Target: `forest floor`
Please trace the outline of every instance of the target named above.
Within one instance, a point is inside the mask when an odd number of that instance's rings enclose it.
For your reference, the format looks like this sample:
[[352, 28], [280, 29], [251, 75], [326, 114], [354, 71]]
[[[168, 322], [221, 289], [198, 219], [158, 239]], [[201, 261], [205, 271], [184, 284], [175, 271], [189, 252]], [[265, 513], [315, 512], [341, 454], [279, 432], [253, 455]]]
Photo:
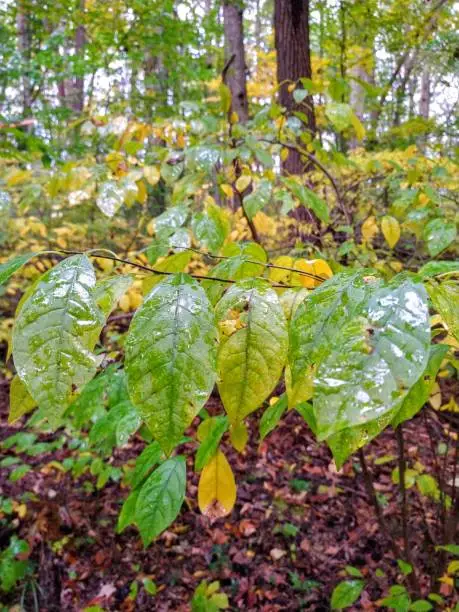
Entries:
[[[104, 610], [136, 611], [189, 611], [192, 594], [201, 581], [219, 580], [229, 599], [231, 609], [266, 612], [303, 610], [328, 611], [332, 588], [345, 577], [346, 564], [360, 569], [366, 585], [358, 604], [352, 610], [373, 610], [390, 585], [406, 581], [373, 514], [357, 459], [348, 461], [338, 473], [326, 445], [317, 443], [300, 415], [293, 411], [286, 415], [279, 427], [258, 446], [258, 415], [250, 419], [251, 441], [242, 455], [230, 450], [228, 456], [238, 483], [237, 503], [231, 515], [212, 524], [197, 509], [197, 475], [188, 476], [187, 499], [176, 522], [145, 550], [135, 527], [116, 535], [117, 516], [128, 490], [111, 481], [101, 490], [94, 489], [95, 478], [87, 472], [76, 480], [57, 465], [75, 452], [66, 444], [60, 449], [34, 457], [22, 455], [22, 459], [34, 468], [16, 483], [9, 480], [10, 467], [0, 471], [0, 496], [9, 497], [26, 504], [26, 515], [11, 522], [10, 529], [30, 544], [41, 611], [75, 611], [98, 605]], [[397, 464], [396, 441], [390, 428], [366, 448], [365, 454], [387, 522], [400, 540], [400, 518], [397, 493], [391, 474]], [[424, 592], [428, 594], [432, 547], [422, 545], [436, 529], [437, 511], [413, 488], [408, 489], [413, 556], [426, 573], [420, 576]], [[435, 436], [435, 445], [444, 442], [441, 417], [428, 410], [404, 427], [409, 466], [433, 470], [434, 457], [429, 432]], [[0, 440], [20, 431], [21, 423], [7, 426], [7, 385], [0, 382]], [[136, 435], [129, 444], [114, 452], [113, 465], [119, 465], [138, 455], [145, 443]], [[150, 577], [157, 585], [157, 595], [149, 595], [142, 586], [143, 577]], [[195, 446], [194, 442], [183, 446], [191, 471]], [[207, 406], [212, 415], [221, 410], [220, 401], [212, 396]], [[456, 597], [447, 584], [441, 587], [451, 605]], [[19, 600], [20, 590], [3, 599], [6, 605]], [[27, 610], [33, 610], [30, 588], [26, 596]], [[50, 441], [54, 436], [44, 435], [39, 440]], [[132, 585], [137, 581], [139, 587], [136, 597]], [[14, 453], [2, 449], [2, 457]]]

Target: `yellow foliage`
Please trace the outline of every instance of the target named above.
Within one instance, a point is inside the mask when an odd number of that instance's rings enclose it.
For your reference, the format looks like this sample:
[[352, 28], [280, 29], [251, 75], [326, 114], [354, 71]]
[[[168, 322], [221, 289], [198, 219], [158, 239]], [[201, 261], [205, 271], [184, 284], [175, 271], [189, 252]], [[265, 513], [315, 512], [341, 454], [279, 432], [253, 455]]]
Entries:
[[204, 468], [201, 474], [198, 487], [198, 504], [202, 513], [212, 519], [220, 518], [229, 514], [234, 506], [236, 499], [236, 485], [233, 472], [225, 456], [222, 451], [218, 450], [214, 456]]

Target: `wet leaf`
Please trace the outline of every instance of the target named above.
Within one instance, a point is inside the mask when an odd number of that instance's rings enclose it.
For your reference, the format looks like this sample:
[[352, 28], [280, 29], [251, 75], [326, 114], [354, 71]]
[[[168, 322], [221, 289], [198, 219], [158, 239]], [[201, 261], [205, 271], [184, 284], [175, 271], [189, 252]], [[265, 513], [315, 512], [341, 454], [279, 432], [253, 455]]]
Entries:
[[317, 422], [319, 439], [325, 439], [341, 430], [362, 426], [374, 421], [379, 431], [386, 426], [387, 415], [393, 416], [393, 411], [399, 407], [409, 391], [423, 373], [427, 365], [430, 342], [430, 328], [426, 293], [422, 285], [402, 276], [393, 280], [384, 287], [378, 289], [369, 299], [360, 316], [351, 318], [339, 331], [339, 347], [336, 342], [329, 347], [329, 353], [319, 364], [315, 380], [314, 411]]
[[185, 497], [186, 483], [186, 462], [184, 456], [177, 456], [167, 460], [158, 467], [149, 477], [142, 487], [138, 496], [135, 508], [135, 520], [140, 532], [144, 546], [148, 546], [152, 540], [171, 525], [178, 515]]
[[94, 345], [94, 331], [100, 328], [104, 321], [103, 314], [95, 302], [94, 291], [96, 280], [93, 268], [87, 257], [83, 255], [75, 255], [65, 260], [44, 274], [23, 306], [16, 320], [13, 332], [13, 356], [16, 370], [30, 393], [44, 413], [52, 426], [56, 427], [69, 402], [73, 390], [87, 383], [94, 375], [100, 360], [92, 352]]
[[185, 274], [176, 274], [161, 282], [150, 292], [133, 318], [126, 344], [125, 366], [130, 394], [142, 417], [165, 453], [169, 454], [208, 398], [216, 379], [215, 359], [216, 351], [216, 331], [212, 309], [204, 291], [195, 280]]
[[423, 238], [426, 243], [427, 249], [430, 255], [434, 257], [444, 250], [449, 247], [456, 237], [457, 233], [456, 224], [452, 221], [448, 221], [440, 218], [436, 218], [428, 222], [424, 229]]
[[459, 341], [459, 282], [445, 280], [440, 283], [433, 282], [428, 284], [427, 288], [434, 307], [441, 316], [451, 334]]
[[204, 468], [201, 474], [198, 487], [198, 502], [201, 512], [205, 515], [213, 519], [220, 518], [229, 514], [234, 506], [236, 499], [236, 485], [233, 472], [225, 456], [222, 451], [218, 451], [211, 460]]
[[288, 340], [286, 320], [277, 295], [266, 282], [256, 280], [241, 281], [229, 289], [217, 305], [216, 316], [220, 331], [220, 343], [217, 361], [220, 396], [231, 423], [237, 423], [260, 406], [273, 390], [279, 379], [286, 361]]
[[130, 477], [130, 486], [134, 489], [140, 485], [149, 473], [160, 461], [162, 454], [160, 445], [155, 441], [145, 447], [141, 454], [137, 457], [134, 469]]
[[37, 255], [37, 253], [27, 253], [20, 255], [16, 256], [4, 263], [0, 264], [0, 286], [2, 285], [17, 271], [26, 263], [31, 259]]
[[35, 408], [37, 404], [28, 391], [25, 385], [19, 377], [20, 376], [15, 376], [12, 380], [10, 386], [10, 409], [8, 419], [8, 423], [12, 424], [22, 416]]

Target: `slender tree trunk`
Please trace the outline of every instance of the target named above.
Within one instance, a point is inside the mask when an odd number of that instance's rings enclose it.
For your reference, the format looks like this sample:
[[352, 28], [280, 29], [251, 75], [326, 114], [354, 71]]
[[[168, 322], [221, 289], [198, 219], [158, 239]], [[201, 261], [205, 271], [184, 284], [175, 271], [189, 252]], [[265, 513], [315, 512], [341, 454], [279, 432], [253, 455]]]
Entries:
[[421, 93], [419, 105], [419, 115], [425, 119], [429, 119], [430, 108], [431, 90], [431, 80], [430, 69], [428, 65], [426, 64], [423, 69], [421, 79]]
[[223, 4], [223, 10], [225, 41], [225, 59], [227, 64], [231, 61], [226, 76], [226, 81], [231, 93], [231, 112], [237, 113], [240, 123], [246, 123], [248, 119], [248, 102], [246, 82], [246, 70], [243, 27], [243, 10], [238, 0], [226, 0]]
[[[72, 107], [74, 111], [82, 113], [84, 106], [84, 77], [75, 77], [73, 84], [73, 92]], [[86, 44], [86, 35], [84, 23], [80, 23], [76, 29], [75, 38], [75, 53], [77, 57], [84, 55], [84, 48]], [[80, 20], [84, 18], [85, 4], [85, 0], [79, 0], [79, 16]]]
[[[296, 110], [304, 113], [307, 117], [305, 128], [314, 137], [316, 130], [316, 124], [312, 97], [308, 96], [300, 105], [296, 104], [288, 86], [302, 78], [311, 79], [312, 73], [311, 64], [309, 34], [309, 0], [275, 0], [274, 20], [275, 32], [275, 43], [277, 55], [277, 79], [279, 86], [279, 103], [286, 108], [288, 115]], [[302, 173], [304, 165], [299, 152], [291, 150], [283, 165], [284, 172], [292, 174], [298, 174]]]
[[30, 114], [32, 102], [32, 87], [30, 77], [31, 43], [31, 32], [29, 15], [31, 7], [27, 0], [18, 0], [17, 7], [17, 13], [16, 22], [18, 41], [18, 49], [23, 63], [22, 72], [22, 98], [23, 116], [25, 117]]

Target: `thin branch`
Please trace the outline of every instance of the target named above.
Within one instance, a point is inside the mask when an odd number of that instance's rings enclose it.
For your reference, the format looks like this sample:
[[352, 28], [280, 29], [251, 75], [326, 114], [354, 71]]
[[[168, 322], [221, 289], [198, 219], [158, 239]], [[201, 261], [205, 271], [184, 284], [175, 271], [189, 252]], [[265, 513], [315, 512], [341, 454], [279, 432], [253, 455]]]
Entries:
[[389, 530], [376, 494], [372, 478], [367, 465], [363, 449], [359, 449], [358, 452], [359, 461], [361, 466], [366, 490], [369, 498], [374, 508], [375, 512], [381, 531], [390, 544], [396, 557], [400, 557], [400, 550], [395, 540]]
[[[246, 260], [246, 263], [260, 265], [267, 268], [288, 271], [293, 272], [306, 277], [311, 278], [315, 280], [320, 282], [324, 282], [328, 278], [322, 276], [311, 273], [286, 266], [282, 266], [270, 263], [266, 263], [252, 260]], [[190, 247], [176, 247], [172, 246], [171, 248], [174, 248], [192, 251], [198, 254], [220, 260], [227, 260], [232, 258], [226, 256], [222, 256], [216, 255], [202, 251], [198, 249]]]
[[412, 567], [412, 571], [408, 577], [410, 580], [414, 593], [420, 596], [420, 588], [415, 567], [412, 560], [408, 521], [408, 512], [405, 477], [406, 469], [406, 463], [404, 445], [403, 429], [401, 423], [395, 430], [398, 448], [398, 458], [399, 480], [401, 499], [402, 527], [402, 532], [404, 544], [404, 556], [406, 560]]
[[[113, 256], [96, 254], [97, 253], [104, 250], [95, 249], [90, 253], [82, 251], [74, 251], [62, 249], [53, 250], [53, 252], [66, 255], [88, 255], [99, 258], [118, 262], [146, 271], [150, 273], [165, 276], [169, 276], [177, 274], [176, 272], [163, 271], [134, 262], [126, 259]], [[234, 284], [238, 282], [238, 280], [228, 279], [217, 277], [193, 274], [189, 274], [190, 277], [199, 280], [206, 280], [230, 284]], [[273, 283], [268, 279], [262, 278], [262, 280], [269, 282], [273, 288], [298, 288], [298, 286], [290, 285], [286, 285], [279, 283]], [[261, 262], [252, 262], [261, 265], [268, 265]]]

